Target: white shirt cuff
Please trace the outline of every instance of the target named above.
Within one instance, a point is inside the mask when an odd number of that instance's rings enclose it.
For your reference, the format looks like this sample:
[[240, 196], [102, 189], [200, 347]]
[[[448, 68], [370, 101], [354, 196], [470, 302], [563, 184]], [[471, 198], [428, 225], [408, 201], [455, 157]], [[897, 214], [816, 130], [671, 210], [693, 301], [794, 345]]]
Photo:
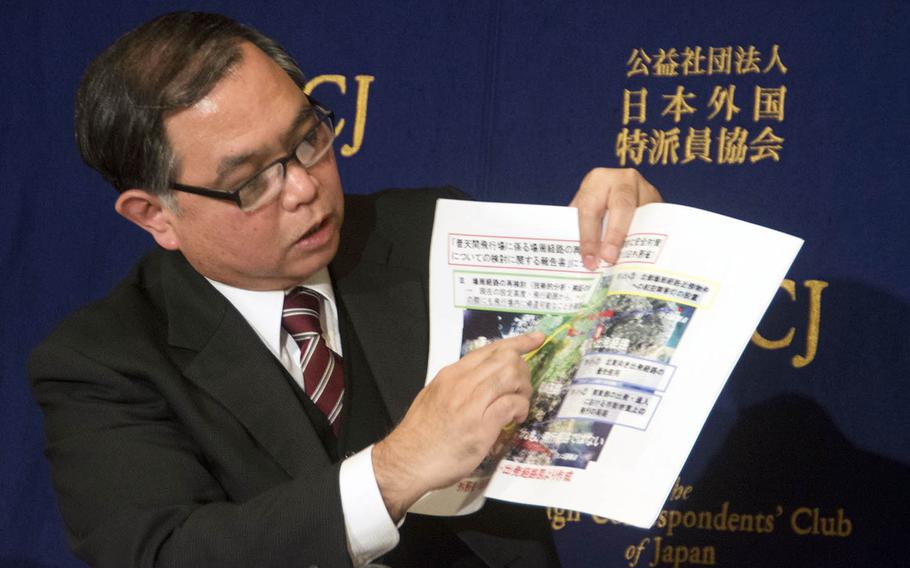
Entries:
[[376, 481], [372, 463], [372, 445], [344, 460], [340, 468], [339, 480], [341, 501], [347, 537], [348, 550], [355, 567], [361, 567], [397, 546], [400, 537], [396, 525], [392, 521], [385, 506]]

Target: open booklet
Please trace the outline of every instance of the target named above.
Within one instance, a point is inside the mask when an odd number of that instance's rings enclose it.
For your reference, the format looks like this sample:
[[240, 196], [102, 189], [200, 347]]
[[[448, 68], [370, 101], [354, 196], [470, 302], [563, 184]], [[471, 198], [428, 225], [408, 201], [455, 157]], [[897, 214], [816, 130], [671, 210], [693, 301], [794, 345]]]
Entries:
[[430, 493], [413, 506], [410, 512], [439, 515], [467, 514], [481, 508], [484, 497], [582, 511], [643, 528], [653, 525], [718, 395], [801, 246], [801, 239], [739, 220], [680, 205], [652, 204], [638, 208], [618, 262], [592, 273], [583, 267], [579, 253], [576, 209], [563, 207], [440, 200], [437, 206], [431, 251], [430, 315], [431, 329], [428, 382], [443, 368], [474, 348], [510, 335], [540, 330], [548, 337], [543, 346], [527, 358], [534, 388], [528, 420], [503, 434], [495, 450], [471, 476], [446, 489]]

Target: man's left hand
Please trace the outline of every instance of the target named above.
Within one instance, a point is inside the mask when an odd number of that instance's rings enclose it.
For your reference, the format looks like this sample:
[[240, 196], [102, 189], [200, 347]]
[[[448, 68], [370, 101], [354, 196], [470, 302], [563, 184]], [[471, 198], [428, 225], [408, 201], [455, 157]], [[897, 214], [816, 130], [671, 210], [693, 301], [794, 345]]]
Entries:
[[[578, 208], [580, 236], [580, 247], [584, 265], [590, 270], [596, 269], [600, 259], [610, 263], [615, 263], [627, 233], [636, 208], [644, 204], [663, 201], [660, 194], [639, 172], [630, 168], [595, 168], [584, 177], [576, 194], [568, 206]], [[602, 233], [604, 220], [609, 213], [609, 220], [606, 231]]]

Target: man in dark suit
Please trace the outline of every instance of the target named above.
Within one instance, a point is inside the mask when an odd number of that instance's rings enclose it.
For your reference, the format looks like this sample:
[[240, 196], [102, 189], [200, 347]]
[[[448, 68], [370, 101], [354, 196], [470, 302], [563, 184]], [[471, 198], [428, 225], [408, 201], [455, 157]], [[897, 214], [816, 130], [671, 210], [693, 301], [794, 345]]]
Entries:
[[[422, 494], [463, 478], [482, 460], [506, 423], [525, 418], [531, 390], [522, 356], [543, 341], [539, 333], [510, 338], [478, 350], [446, 368], [423, 389], [427, 347], [426, 260], [435, 199], [460, 196], [456, 190], [393, 191], [344, 199], [331, 145], [332, 113], [301, 92], [303, 78], [293, 60], [267, 37], [218, 15], [181, 13], [160, 17], [123, 36], [90, 65], [77, 96], [77, 136], [83, 157], [118, 189], [117, 212], [149, 233], [158, 245], [106, 299], [70, 317], [34, 352], [30, 369], [35, 395], [44, 410], [53, 479], [73, 548], [89, 564], [104, 566], [359, 566], [378, 558], [391, 565], [540, 566], [558, 565], [543, 516], [511, 505], [489, 503], [481, 513], [460, 519], [436, 519], [404, 514]], [[635, 171], [594, 170], [577, 194], [586, 265], [615, 258], [635, 205], [660, 198]], [[288, 298], [301, 293], [316, 299], [315, 307], [289, 309], [312, 313], [322, 330], [303, 340], [286, 326]], [[316, 389], [310, 382], [314, 352], [326, 356]], [[600, 224], [607, 206], [611, 212], [611, 231], [600, 244]], [[338, 397], [327, 406], [319, 399], [334, 386]]]

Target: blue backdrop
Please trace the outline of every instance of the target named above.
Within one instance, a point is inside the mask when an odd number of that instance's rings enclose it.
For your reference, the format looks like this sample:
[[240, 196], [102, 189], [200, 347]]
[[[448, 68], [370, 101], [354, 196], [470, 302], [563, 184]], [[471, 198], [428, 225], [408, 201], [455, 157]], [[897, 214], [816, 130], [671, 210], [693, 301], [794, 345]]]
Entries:
[[345, 191], [360, 193], [390, 186], [457, 185], [481, 200], [565, 204], [588, 168], [598, 165], [638, 167], [669, 201], [710, 209], [801, 236], [807, 242], [708, 421], [658, 525], [648, 532], [567, 511], [549, 511], [565, 566], [891, 566], [907, 562], [904, 542], [910, 529], [910, 442], [907, 432], [910, 296], [910, 237], [906, 221], [908, 164], [907, 2], [533, 2], [139, 2], [122, 0], [59, 2], [38, 1], [4, 4], [0, 36], [3, 120], [0, 135], [0, 273], [4, 277], [0, 394], [0, 566], [80, 566], [67, 552], [42, 450], [43, 435], [39, 411], [30, 398], [24, 370], [27, 353], [66, 313], [104, 294], [151, 242], [113, 212], [114, 191], [79, 161], [72, 133], [73, 92], [88, 61], [121, 33], [162, 12], [188, 8], [221, 11], [274, 36], [298, 58], [318, 98], [345, 120], [338, 140]]

